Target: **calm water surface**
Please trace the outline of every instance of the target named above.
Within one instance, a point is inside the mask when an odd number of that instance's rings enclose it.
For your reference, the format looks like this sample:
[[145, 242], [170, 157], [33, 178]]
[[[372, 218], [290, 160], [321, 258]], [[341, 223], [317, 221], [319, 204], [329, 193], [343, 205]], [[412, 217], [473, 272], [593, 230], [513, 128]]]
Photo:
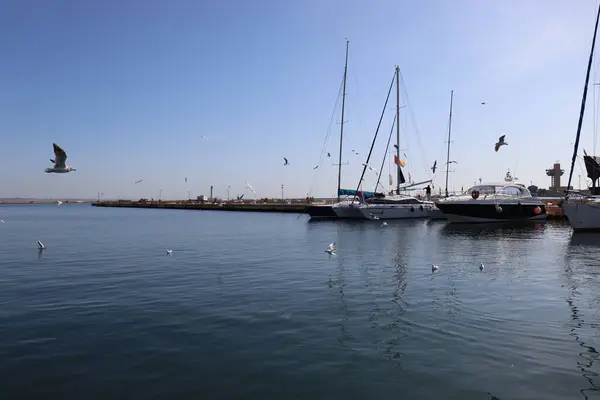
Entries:
[[[0, 385], [4, 398], [194, 398], [494, 399], [557, 399], [600, 398], [598, 357], [600, 286], [600, 236], [572, 236], [568, 225], [542, 224], [522, 228], [492, 227], [457, 228], [442, 222], [390, 222], [386, 228], [374, 221], [309, 223], [304, 215], [116, 209], [67, 204], [0, 206], [0, 211], [0, 298]], [[335, 240], [339, 254], [329, 257], [323, 250]], [[38, 253], [36, 240], [43, 241], [47, 249]], [[431, 263], [440, 264], [440, 271], [432, 275]]]

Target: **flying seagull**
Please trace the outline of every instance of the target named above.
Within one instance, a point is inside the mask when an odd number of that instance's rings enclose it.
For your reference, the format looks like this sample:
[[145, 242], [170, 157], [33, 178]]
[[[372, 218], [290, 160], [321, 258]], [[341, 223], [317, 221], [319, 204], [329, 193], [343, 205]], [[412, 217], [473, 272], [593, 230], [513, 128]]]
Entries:
[[446, 163], [447, 165], [452, 163], [456, 163], [457, 165], [457, 161], [455, 161], [451, 160], [453, 161], [449, 161]]
[[437, 168], [437, 160], [436, 160], [431, 168], [432, 171], [435, 175], [435, 172]]
[[376, 175], [378, 175], [378, 172], [373, 168], [369, 165], [365, 163], [362, 164], [362, 165], [368, 168], [372, 171], [375, 172]]
[[73, 171], [77, 171], [73, 167], [66, 165], [67, 154], [62, 148], [55, 143], [53, 143], [54, 155], [55, 153], [55, 159], [49, 160], [54, 163], [54, 167], [45, 169], [45, 173], [67, 173]]
[[394, 144], [394, 146], [396, 149], [400, 149], [399, 148], [397, 144]]
[[314, 167], [313, 170], [316, 170], [318, 167], [318, 165]]
[[144, 181], [142, 180], [138, 180], [134, 182], [134, 184], [138, 184]]
[[331, 157], [331, 153], [328, 152], [327, 155], [327, 157]]
[[284, 166], [287, 165], [289, 165], [288, 159], [284, 157], [283, 156], [284, 160]]
[[503, 136], [500, 136], [498, 141], [495, 145], [495, 153], [496, 151], [497, 153], [501, 146], [506, 145], [508, 145], [508, 143], [504, 141], [505, 137], [505, 135], [501, 135]]
[[486, 105], [486, 102], [485, 101], [481, 101], [481, 105]]

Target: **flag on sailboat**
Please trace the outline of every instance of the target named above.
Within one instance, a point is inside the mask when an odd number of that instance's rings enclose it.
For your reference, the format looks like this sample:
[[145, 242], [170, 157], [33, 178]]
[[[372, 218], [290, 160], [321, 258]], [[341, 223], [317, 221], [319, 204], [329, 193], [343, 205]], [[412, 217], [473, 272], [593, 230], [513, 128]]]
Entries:
[[399, 166], [404, 167], [406, 166], [406, 161], [404, 160], [399, 159], [397, 155], [394, 155], [394, 163]]

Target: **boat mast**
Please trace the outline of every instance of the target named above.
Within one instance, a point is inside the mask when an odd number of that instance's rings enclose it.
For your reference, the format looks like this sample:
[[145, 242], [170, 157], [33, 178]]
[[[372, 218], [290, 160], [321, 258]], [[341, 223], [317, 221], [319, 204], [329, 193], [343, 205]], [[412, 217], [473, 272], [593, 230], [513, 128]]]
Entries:
[[450, 154], [451, 132], [452, 118], [453, 96], [453, 90], [451, 90], [450, 108], [449, 115], [448, 137], [447, 146], [447, 159], [446, 166], [445, 189], [445, 196], [447, 199], [448, 195], [448, 182], [449, 176]]
[[345, 105], [346, 87], [347, 74], [348, 52], [349, 42], [350, 41], [346, 40], [346, 46], [345, 63], [342, 94], [341, 122], [340, 135], [339, 149], [338, 172], [337, 202], [341, 201], [340, 200], [341, 179], [342, 159], [343, 138], [344, 118]]
[[400, 195], [400, 175], [401, 171], [400, 160], [400, 103], [400, 87], [399, 66], [396, 66], [396, 98], [397, 102], [396, 107], [396, 119], [395, 117], [396, 125], [396, 141], [397, 147], [396, 156], [398, 164], [397, 165], [397, 175], [396, 179], [397, 183], [396, 188], [396, 194]]
[[581, 131], [585, 108], [589, 79], [592, 63], [599, 18], [600, 20], [600, 6], [599, 6], [596, 20], [595, 25], [593, 39], [590, 53], [586, 75], [584, 88], [581, 105], [580, 113], [577, 130], [576, 139], [574, 145], [574, 149], [573, 153], [571, 166], [565, 199], [566, 200], [568, 198], [574, 169], [574, 165], [576, 160], [578, 149]]

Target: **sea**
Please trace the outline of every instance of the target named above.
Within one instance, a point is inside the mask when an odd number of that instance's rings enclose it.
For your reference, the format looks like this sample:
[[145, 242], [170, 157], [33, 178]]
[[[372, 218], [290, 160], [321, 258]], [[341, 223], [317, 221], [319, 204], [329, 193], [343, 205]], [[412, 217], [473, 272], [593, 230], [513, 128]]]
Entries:
[[[593, 234], [574, 235], [567, 223], [547, 222], [521, 226], [453, 225], [443, 221], [369, 221], [309, 221], [306, 215], [209, 211], [97, 208], [86, 204], [0, 206], [0, 300], [0, 384], [2, 399], [41, 398], [122, 399], [305, 399], [599, 399], [600, 281], [600, 236]], [[336, 243], [334, 256], [324, 251], [330, 243]], [[38, 251], [38, 239], [46, 246]]]

